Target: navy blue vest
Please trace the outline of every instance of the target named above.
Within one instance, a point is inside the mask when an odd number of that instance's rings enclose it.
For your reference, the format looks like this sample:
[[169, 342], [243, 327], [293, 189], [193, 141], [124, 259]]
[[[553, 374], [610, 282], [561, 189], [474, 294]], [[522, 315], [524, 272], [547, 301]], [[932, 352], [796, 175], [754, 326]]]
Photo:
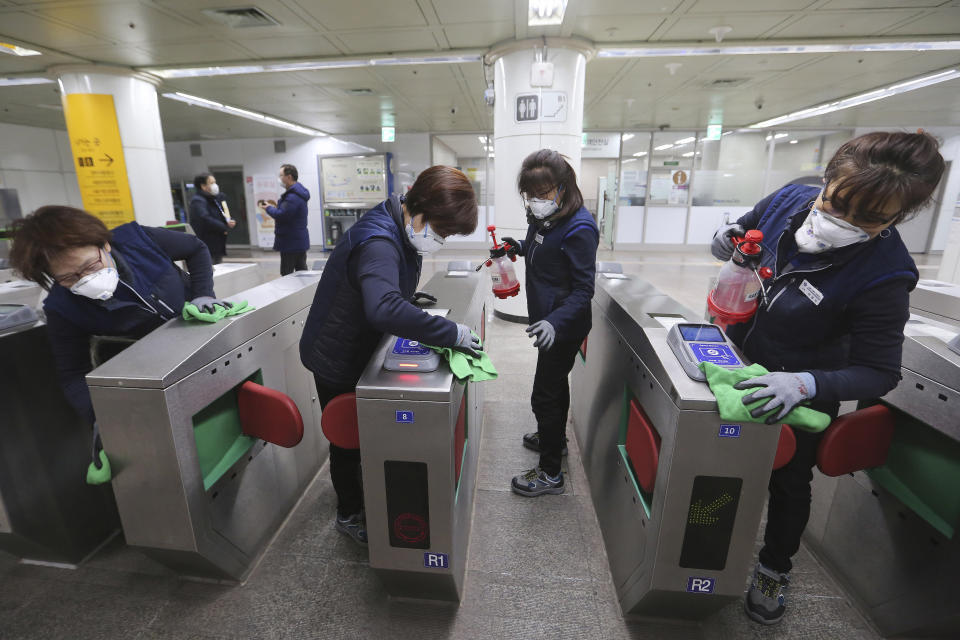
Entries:
[[347, 387], [355, 385], [383, 334], [369, 324], [364, 313], [362, 295], [358, 284], [350, 281], [348, 270], [349, 259], [354, 250], [375, 237], [393, 242], [402, 258], [399, 264], [401, 293], [406, 298], [413, 298], [420, 275], [421, 257], [404, 241], [399, 199], [393, 197], [367, 212], [342, 236], [326, 264], [304, 327], [300, 343], [301, 360], [303, 365], [332, 387]]
[[153, 311], [136, 298], [123, 284], [119, 284], [113, 298], [106, 301], [96, 301], [70, 292], [67, 288], [54, 284], [44, 302], [44, 310], [56, 313], [86, 333], [93, 335], [109, 335], [141, 337], [181, 311], [185, 302], [192, 298], [187, 277], [153, 241], [139, 224], [131, 222], [112, 229], [111, 251], [125, 268], [119, 269], [122, 281], [135, 289], [157, 312]]

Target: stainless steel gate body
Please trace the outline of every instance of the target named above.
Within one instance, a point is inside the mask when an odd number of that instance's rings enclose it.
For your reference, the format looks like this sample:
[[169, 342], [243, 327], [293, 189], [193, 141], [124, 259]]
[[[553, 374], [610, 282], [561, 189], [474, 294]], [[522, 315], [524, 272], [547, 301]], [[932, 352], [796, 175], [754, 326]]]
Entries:
[[[434, 373], [393, 372], [382, 369], [385, 355], [396, 339], [388, 335], [377, 349], [356, 388], [370, 564], [393, 596], [459, 601], [462, 596], [475, 490], [478, 456], [482, 432], [483, 384], [479, 383], [460, 383], [443, 360]], [[485, 278], [473, 273], [466, 277], [449, 277], [440, 272], [429, 281], [424, 290], [439, 298], [435, 307], [449, 309], [448, 319], [468, 325], [483, 338]]]
[[[113, 486], [127, 542], [186, 575], [242, 580], [327, 457], [327, 450], [319, 425], [320, 407], [316, 404], [312, 376], [300, 363], [298, 344], [319, 277], [317, 272], [298, 272], [233, 296], [248, 301], [256, 310], [211, 325], [171, 320], [86, 376], [104, 443], [114, 470]], [[250, 378], [289, 395], [295, 402], [304, 420], [305, 436], [297, 447], [286, 449], [257, 440], [227, 469], [212, 481], [201, 472], [195, 428], [196, 416]]]
[[[700, 317], [640, 279], [599, 273], [593, 305], [593, 328], [586, 342], [585, 357], [578, 357], [572, 372], [571, 399], [573, 420], [622, 612], [660, 617], [701, 618], [742, 595], [779, 437], [779, 428], [755, 423], [727, 424], [718, 417], [715, 399], [706, 384], [689, 379], [666, 342], [667, 325], [676, 320], [699, 322]], [[644, 491], [638, 479], [643, 473], [628, 453], [626, 438], [645, 419], [661, 439], [652, 492]]]

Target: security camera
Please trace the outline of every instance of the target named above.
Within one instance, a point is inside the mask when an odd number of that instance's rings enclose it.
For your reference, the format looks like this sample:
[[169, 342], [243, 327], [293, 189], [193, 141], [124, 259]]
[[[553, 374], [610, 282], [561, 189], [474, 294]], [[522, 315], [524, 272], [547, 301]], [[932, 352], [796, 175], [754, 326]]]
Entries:
[[755, 100], [754, 103], [755, 107], [759, 110], [763, 108], [765, 101], [764, 103], [764, 99], [762, 96], [758, 96]]
[[457, 110], [456, 106], [452, 106], [450, 109], [450, 113], [451, 115], [455, 115], [457, 111]]
[[661, 131], [664, 131], [670, 128], [670, 124], [660, 124], [662, 125], [658, 125], [658, 129]]

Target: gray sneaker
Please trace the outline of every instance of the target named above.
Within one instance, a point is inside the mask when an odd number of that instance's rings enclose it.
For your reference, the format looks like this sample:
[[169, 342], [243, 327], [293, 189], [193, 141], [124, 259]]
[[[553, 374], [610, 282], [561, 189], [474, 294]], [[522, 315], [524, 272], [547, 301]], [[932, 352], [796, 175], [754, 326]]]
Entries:
[[782, 618], [785, 612], [785, 592], [789, 585], [789, 575], [772, 570], [759, 563], [756, 566], [750, 588], [746, 595], [744, 608], [747, 616], [760, 624], [771, 625], [778, 623]]
[[[540, 442], [540, 436], [539, 432], [530, 432], [523, 435], [523, 446], [538, 453], [542, 453]], [[562, 456], [568, 456], [567, 440], [564, 436], [563, 443], [563, 447], [561, 453]]]
[[512, 488], [514, 492], [527, 497], [535, 497], [544, 494], [561, 494], [565, 492], [564, 481], [562, 470], [556, 477], [551, 477], [538, 466], [525, 472], [520, 475], [516, 476], [512, 479]]
[[338, 513], [335, 523], [335, 528], [340, 532], [350, 537], [359, 544], [365, 546], [367, 545], [367, 534], [365, 526], [365, 520], [362, 513], [358, 513], [346, 518], [342, 518]]

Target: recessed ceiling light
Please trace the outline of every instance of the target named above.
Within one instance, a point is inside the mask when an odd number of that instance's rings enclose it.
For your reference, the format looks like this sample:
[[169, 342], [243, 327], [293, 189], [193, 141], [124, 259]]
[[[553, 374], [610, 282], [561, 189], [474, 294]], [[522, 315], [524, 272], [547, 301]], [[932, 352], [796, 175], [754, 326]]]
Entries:
[[528, 26], [540, 26], [557, 25], [562, 24], [568, 0], [529, 0], [528, 9]]
[[788, 133], [778, 133], [774, 135], [775, 140], [776, 139], [781, 139], [786, 137], [790, 137]]
[[627, 133], [623, 134], [621, 139], [625, 142], [630, 140], [634, 138], [636, 134], [630, 133]]
[[694, 156], [694, 152], [690, 151], [692, 152], [689, 152], [682, 154], [682, 157], [690, 157]]
[[42, 52], [5, 42], [0, 42], [0, 53], [4, 53], [17, 56], [33, 56], [42, 55]]
[[661, 145], [654, 148], [655, 151], [660, 151], [672, 148], [675, 145], [671, 144], [663, 144], [665, 145]]
[[789, 141], [789, 144], [798, 144], [799, 141], [795, 139]]
[[641, 152], [634, 153], [633, 156], [638, 157], [642, 157], [647, 155], [647, 151], [639, 151]]
[[695, 141], [696, 137], [688, 137], [677, 140], [674, 144], [677, 146], [684, 145]]

